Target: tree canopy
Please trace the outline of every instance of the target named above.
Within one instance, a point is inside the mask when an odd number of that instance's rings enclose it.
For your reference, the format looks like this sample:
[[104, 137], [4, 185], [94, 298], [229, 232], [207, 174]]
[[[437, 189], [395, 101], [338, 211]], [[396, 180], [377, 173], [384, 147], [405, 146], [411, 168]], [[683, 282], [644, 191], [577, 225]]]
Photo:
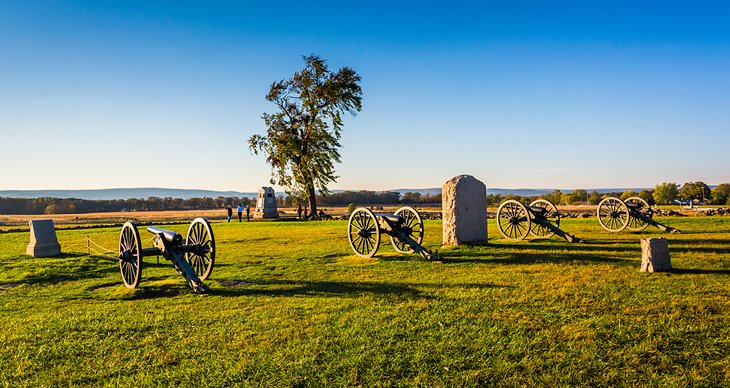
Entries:
[[295, 72], [292, 78], [274, 82], [265, 98], [276, 105], [279, 110], [274, 113], [264, 113], [262, 117], [267, 128], [265, 135], [254, 134], [249, 139], [249, 147], [254, 154], [261, 152], [267, 154], [267, 161], [272, 167], [272, 183], [286, 187], [290, 193], [308, 198], [310, 204], [311, 214], [316, 214], [316, 190], [325, 195], [329, 192], [327, 186], [339, 177], [335, 175], [334, 164], [340, 162], [339, 148], [343, 122], [342, 115], [347, 112], [354, 116], [362, 109], [362, 91], [360, 85], [361, 77], [349, 67], [342, 67], [336, 72], [330, 71], [325, 60], [315, 55], [303, 56], [306, 65], [302, 70]]
[[657, 204], [669, 204], [677, 198], [679, 192], [678, 189], [678, 185], [675, 183], [666, 182], [656, 185], [653, 194], [653, 198]]
[[682, 185], [681, 189], [679, 191], [680, 198], [692, 200], [697, 199], [706, 199], [710, 198], [711, 193], [711, 189], [704, 182], [698, 181], [696, 182], [688, 182]]

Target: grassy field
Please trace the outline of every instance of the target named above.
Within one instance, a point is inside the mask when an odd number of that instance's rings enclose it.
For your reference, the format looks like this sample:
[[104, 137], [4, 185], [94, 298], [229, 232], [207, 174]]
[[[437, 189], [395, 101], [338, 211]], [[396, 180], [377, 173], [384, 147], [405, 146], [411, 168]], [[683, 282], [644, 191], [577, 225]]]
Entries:
[[[116, 262], [85, 254], [85, 237], [111, 249], [117, 245], [119, 228], [58, 231], [65, 254], [60, 258], [38, 259], [23, 255], [28, 233], [0, 233], [0, 380], [4, 386], [94, 385], [156, 386], [160, 385], [230, 386], [235, 384], [277, 386], [427, 385], [432, 386], [515, 385], [578, 385], [723, 386], [730, 377], [730, 217], [662, 218], [686, 233], [668, 235], [675, 270], [667, 273], [640, 273], [640, 238], [661, 235], [658, 230], [613, 235], [602, 231], [594, 218], [564, 220], [565, 229], [591, 242], [573, 246], [561, 240], [509, 242], [498, 237], [497, 227], [489, 220], [490, 245], [440, 250], [446, 260], [434, 263], [395, 253], [386, 240], [376, 258], [364, 260], [353, 255], [346, 240], [346, 221], [298, 222], [214, 223], [218, 250], [217, 264], [208, 283], [213, 291], [205, 297], [191, 293], [169, 263], [146, 257], [141, 287], [133, 291], [123, 287]], [[438, 250], [441, 239], [440, 221], [426, 221], [426, 246]], [[170, 229], [185, 232], [186, 225], [170, 225]], [[141, 230], [143, 242], [151, 236]]]

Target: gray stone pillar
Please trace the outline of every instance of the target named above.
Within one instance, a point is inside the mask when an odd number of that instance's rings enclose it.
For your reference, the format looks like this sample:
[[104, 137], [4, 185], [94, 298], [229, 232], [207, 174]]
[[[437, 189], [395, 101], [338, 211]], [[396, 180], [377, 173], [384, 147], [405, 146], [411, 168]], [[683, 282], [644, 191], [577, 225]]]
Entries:
[[667, 240], [664, 238], [646, 238], [641, 239], [642, 259], [641, 272], [659, 272], [671, 270], [672, 268]]
[[443, 184], [442, 191], [443, 245], [479, 244], [487, 242], [486, 185], [470, 175], [461, 175], [453, 178]]
[[53, 220], [49, 219], [45, 219], [43, 220], [32, 220], [29, 222], [30, 226], [30, 242], [26, 249], [26, 253], [35, 257], [51, 257], [59, 255], [61, 251], [60, 245], [57, 240]]
[[258, 195], [256, 203], [256, 208], [253, 214], [253, 218], [279, 218], [276, 201], [275, 192], [273, 188], [269, 187], [263, 187], [258, 191]]

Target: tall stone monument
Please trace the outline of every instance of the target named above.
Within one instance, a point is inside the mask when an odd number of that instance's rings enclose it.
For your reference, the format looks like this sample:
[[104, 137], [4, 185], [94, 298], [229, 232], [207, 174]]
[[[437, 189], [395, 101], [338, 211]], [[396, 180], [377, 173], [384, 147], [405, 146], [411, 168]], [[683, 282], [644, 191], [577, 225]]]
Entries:
[[484, 183], [469, 175], [459, 175], [444, 183], [442, 187], [443, 245], [478, 244], [486, 243], [487, 239], [486, 187]]
[[26, 249], [26, 253], [35, 257], [53, 257], [59, 255], [61, 252], [60, 244], [58, 243], [53, 220], [49, 219], [44, 219], [42, 220], [32, 220], [29, 222], [30, 226], [30, 242]]
[[256, 208], [253, 217], [260, 219], [279, 218], [276, 201], [275, 192], [273, 188], [269, 187], [260, 187], [262, 188], [258, 191], [258, 195], [256, 203]]

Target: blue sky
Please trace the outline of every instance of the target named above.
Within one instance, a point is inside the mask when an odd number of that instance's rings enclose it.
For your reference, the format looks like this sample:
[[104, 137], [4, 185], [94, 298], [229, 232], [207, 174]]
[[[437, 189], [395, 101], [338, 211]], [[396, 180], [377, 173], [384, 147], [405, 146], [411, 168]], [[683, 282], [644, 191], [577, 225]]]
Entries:
[[301, 55], [315, 53], [327, 59], [332, 69], [349, 65], [362, 76], [363, 112], [345, 123], [336, 189], [434, 188], [456, 174], [471, 173], [490, 187], [577, 188], [652, 186], [660, 182], [702, 180], [712, 185], [730, 180], [730, 6], [723, 2], [468, 2], [318, 2], [225, 2], [39, 1], [0, 1], [0, 150], [2, 157], [0, 189], [46, 189], [156, 186], [251, 191], [268, 182], [270, 171], [263, 157], [250, 154], [245, 139], [264, 130], [261, 114], [274, 109], [264, 98], [271, 82], [287, 77], [302, 66]]

